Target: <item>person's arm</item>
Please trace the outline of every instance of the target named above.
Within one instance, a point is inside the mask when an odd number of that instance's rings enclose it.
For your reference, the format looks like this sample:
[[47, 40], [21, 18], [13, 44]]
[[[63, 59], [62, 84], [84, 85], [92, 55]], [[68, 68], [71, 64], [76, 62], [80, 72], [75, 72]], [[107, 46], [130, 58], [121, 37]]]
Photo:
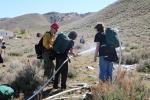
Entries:
[[94, 58], [94, 62], [98, 61], [97, 60], [98, 53], [99, 51], [99, 47], [100, 43], [98, 42], [96, 42], [96, 46]]
[[72, 57], [76, 57], [77, 55], [72, 47], [71, 49], [70, 47], [69, 54], [72, 55], [74, 56]]

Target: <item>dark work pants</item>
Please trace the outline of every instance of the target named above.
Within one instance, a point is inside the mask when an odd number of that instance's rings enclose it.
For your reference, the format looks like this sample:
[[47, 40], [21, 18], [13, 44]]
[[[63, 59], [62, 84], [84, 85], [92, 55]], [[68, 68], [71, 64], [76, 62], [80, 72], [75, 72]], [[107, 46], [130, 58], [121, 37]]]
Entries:
[[[68, 72], [68, 60], [61, 68], [57, 73], [55, 76], [54, 81], [54, 88], [57, 88], [59, 83], [59, 79], [61, 79], [61, 88], [65, 88], [64, 89], [66, 88], [66, 84]], [[57, 71], [57, 70], [61, 65], [67, 58], [68, 57], [61, 56], [57, 56], [56, 59], [56, 66], [55, 71]], [[61, 74], [61, 78], [60, 76]]]
[[44, 64], [44, 77], [45, 75], [48, 79], [49, 78], [53, 76], [55, 66], [52, 59], [50, 59], [50, 55], [51, 51], [46, 51], [41, 55], [43, 56]]

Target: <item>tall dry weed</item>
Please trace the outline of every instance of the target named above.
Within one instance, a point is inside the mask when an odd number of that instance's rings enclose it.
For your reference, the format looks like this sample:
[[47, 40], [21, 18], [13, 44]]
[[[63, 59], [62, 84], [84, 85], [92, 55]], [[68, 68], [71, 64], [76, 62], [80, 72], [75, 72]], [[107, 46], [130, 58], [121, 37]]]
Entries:
[[91, 90], [93, 94], [93, 100], [144, 100], [144, 98], [148, 97], [147, 90], [138, 79], [128, 74], [130, 73], [128, 72], [127, 71], [120, 68], [119, 70], [118, 68], [117, 75], [114, 80], [114, 83], [110, 84], [110, 82], [100, 83], [95, 86], [91, 88]]

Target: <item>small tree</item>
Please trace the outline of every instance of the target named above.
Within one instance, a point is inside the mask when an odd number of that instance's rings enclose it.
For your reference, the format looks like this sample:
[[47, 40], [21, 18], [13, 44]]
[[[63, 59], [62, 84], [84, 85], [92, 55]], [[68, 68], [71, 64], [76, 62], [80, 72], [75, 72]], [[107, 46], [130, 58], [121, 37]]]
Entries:
[[22, 35], [26, 34], [26, 30], [25, 29], [21, 29], [19, 33]]

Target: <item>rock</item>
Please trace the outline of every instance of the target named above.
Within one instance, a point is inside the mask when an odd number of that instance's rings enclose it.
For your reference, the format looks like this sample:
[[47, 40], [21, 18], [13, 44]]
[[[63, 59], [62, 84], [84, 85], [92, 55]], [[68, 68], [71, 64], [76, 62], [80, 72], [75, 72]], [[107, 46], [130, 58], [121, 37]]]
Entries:
[[92, 66], [87, 66], [86, 68], [89, 70], [94, 70], [96, 69]]

